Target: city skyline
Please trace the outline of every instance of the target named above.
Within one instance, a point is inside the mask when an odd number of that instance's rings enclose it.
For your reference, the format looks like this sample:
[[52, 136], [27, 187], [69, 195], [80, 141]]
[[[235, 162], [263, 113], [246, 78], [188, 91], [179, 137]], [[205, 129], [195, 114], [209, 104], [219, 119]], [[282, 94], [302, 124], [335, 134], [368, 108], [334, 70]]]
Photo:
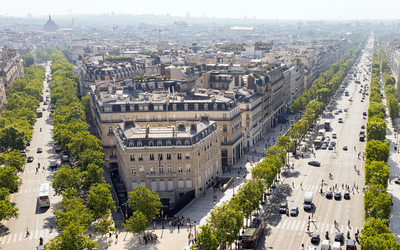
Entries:
[[58, 2], [49, 2], [40, 5], [36, 2], [21, 0], [20, 1], [6, 2], [2, 4], [1, 16], [5, 16], [26, 17], [29, 12], [32, 16], [53, 15], [98, 14], [110, 13], [121, 14], [130, 14], [137, 15], [146, 14], [199, 17], [246, 19], [270, 19], [293, 20], [366, 20], [383, 19], [388, 20], [392, 19], [397, 20], [398, 16], [396, 10], [400, 7], [400, 3], [386, 0], [380, 1], [378, 7], [376, 3], [369, 0], [365, 1], [347, 1], [341, 0], [334, 2], [321, 4], [321, 1], [311, 0], [302, 1], [286, 0], [283, 6], [283, 2], [261, 2], [251, 5], [249, 4], [245, 5], [237, 0], [228, 2], [216, 2], [208, 0], [203, 1], [201, 5], [193, 6], [182, 0], [174, 0], [166, 2], [157, 0], [142, 2], [129, 2], [119, 5], [110, 5], [101, 2], [87, 1], [84, 2], [72, 0], [65, 4], [64, 8], [61, 9]]

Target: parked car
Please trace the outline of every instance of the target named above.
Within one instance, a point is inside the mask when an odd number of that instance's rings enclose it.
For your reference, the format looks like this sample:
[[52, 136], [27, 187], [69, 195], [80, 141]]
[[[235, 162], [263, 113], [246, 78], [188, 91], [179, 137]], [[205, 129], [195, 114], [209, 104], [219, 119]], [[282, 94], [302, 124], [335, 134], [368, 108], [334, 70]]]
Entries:
[[332, 192], [333, 191], [328, 190], [326, 193], [326, 198], [331, 199], [333, 195]]
[[365, 125], [363, 125], [362, 124], [361, 129], [365, 129]]
[[348, 149], [347, 145], [344, 145], [343, 148], [343, 150], [348, 150]]
[[309, 160], [308, 165], [316, 166], [320, 166], [321, 165], [319, 161], [310, 161]]
[[334, 198], [336, 199], [334, 200], [340, 200], [341, 198], [341, 192], [337, 191], [339, 192], [335, 192]]
[[337, 138], [337, 136], [336, 132], [332, 132], [332, 138], [335, 139]]
[[280, 213], [286, 213], [287, 208], [288, 210], [288, 205], [287, 201], [282, 203], [281, 202], [279, 209]]
[[34, 158], [33, 156], [29, 156], [27, 159], [28, 164], [29, 163], [33, 162]]
[[350, 193], [347, 191], [345, 192], [343, 197], [345, 198], [343, 199], [350, 199]]
[[41, 147], [38, 147], [37, 149], [37, 153], [42, 153], [43, 151]]
[[26, 157], [26, 150], [21, 150], [20, 153], [21, 155]]

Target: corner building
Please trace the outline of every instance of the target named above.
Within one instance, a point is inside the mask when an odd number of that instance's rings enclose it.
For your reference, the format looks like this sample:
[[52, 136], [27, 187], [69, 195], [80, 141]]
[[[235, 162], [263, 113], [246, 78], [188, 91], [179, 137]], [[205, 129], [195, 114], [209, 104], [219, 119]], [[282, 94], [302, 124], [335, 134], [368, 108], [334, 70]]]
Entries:
[[119, 124], [117, 128], [114, 132], [117, 140], [117, 148], [118, 168], [120, 175], [126, 186], [129, 193], [136, 185], [143, 185], [152, 190], [157, 192], [163, 204], [166, 205], [173, 203], [186, 193], [190, 191], [194, 190], [196, 197], [200, 194], [215, 181], [216, 176], [221, 173], [220, 140], [221, 130], [214, 121], [209, 121], [209, 116], [203, 115], [200, 121], [194, 122], [178, 121], [175, 125], [164, 127], [139, 126], [134, 120], [124, 120], [124, 122]]

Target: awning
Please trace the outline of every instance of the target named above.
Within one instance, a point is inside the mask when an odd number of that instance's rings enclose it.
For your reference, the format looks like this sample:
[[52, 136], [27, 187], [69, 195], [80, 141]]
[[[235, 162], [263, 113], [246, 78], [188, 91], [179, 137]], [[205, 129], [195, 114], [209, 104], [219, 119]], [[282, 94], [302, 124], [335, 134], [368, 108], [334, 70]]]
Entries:
[[110, 160], [109, 163], [117, 163], [119, 161], [115, 160]]

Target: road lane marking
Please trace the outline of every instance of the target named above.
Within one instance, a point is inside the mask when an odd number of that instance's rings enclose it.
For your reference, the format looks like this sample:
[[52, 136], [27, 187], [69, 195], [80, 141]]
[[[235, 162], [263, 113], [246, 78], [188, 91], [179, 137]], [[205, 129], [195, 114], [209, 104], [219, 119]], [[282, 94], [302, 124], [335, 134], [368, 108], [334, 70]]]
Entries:
[[36, 230], [35, 233], [35, 239], [39, 238], [38, 237], [38, 230]]
[[[15, 234], [13, 240], [13, 242], [15, 242], [17, 237], [17, 234]], [[21, 232], [21, 234], [22, 234], [22, 233]]]

